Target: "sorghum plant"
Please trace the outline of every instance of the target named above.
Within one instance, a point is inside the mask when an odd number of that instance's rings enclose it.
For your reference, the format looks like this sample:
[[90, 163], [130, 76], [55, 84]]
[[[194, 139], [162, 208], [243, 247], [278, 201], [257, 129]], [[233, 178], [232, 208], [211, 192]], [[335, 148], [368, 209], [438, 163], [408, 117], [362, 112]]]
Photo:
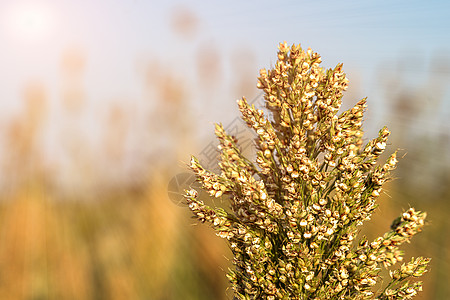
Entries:
[[221, 125], [216, 125], [215, 132], [219, 140], [221, 174], [216, 174], [204, 169], [194, 156], [189, 164], [205, 191], [214, 197], [225, 197], [230, 205], [229, 209], [213, 208], [204, 204], [194, 189], [186, 191], [187, 202], [196, 219], [209, 224], [217, 231], [217, 235], [227, 240], [233, 254], [234, 268], [227, 274], [238, 299], [411, 299], [421, 288], [421, 283], [409, 281], [425, 273], [429, 259], [420, 257], [389, 271], [390, 280], [383, 279], [380, 273], [383, 267], [389, 269], [403, 258], [399, 247], [422, 229], [426, 214], [410, 208], [394, 221], [389, 231], [371, 242], [364, 237], [358, 239], [359, 226], [371, 217], [384, 184], [397, 163], [395, 152], [384, 163], [378, 164], [378, 159], [385, 149], [389, 132], [387, 128], [380, 129], [378, 137], [363, 145], [362, 121], [367, 100], [361, 100], [352, 108], [340, 114], [341, 98], [349, 83], [340, 65], [326, 71], [320, 67], [321, 57], [310, 49], [305, 52], [300, 46], [280, 43], [278, 59], [273, 69], [260, 71], [257, 87], [264, 91], [267, 113], [248, 104], [245, 98], [237, 101], [243, 119], [256, 133], [256, 161], [252, 162], [241, 154], [236, 138], [227, 134]]

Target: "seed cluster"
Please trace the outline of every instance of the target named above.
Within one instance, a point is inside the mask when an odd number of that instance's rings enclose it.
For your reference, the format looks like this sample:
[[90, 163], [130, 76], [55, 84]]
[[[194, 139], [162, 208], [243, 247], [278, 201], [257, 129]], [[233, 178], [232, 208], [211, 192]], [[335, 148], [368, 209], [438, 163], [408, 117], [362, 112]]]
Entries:
[[374, 287], [381, 282], [380, 267], [388, 268], [402, 260], [402, 252], [397, 248], [422, 229], [426, 214], [410, 209], [394, 221], [389, 232], [371, 242], [364, 238], [357, 240], [358, 227], [371, 217], [384, 183], [390, 179], [389, 174], [397, 164], [396, 153], [392, 154], [383, 165], [378, 163], [380, 155], [384, 152], [390, 132], [385, 128], [381, 129], [377, 137], [363, 145], [362, 119], [367, 99], [362, 99], [352, 108], [338, 115], [342, 96], [348, 85], [348, 80], [342, 70], [342, 64], [326, 71], [320, 67], [321, 57], [309, 49], [304, 52], [300, 46], [280, 43], [278, 59], [273, 69], [260, 71], [257, 86], [265, 92], [266, 113], [248, 104], [245, 98], [237, 101], [243, 119], [256, 133], [256, 161], [252, 162], [243, 156], [234, 137], [226, 133], [222, 125], [216, 125], [215, 131], [220, 143], [220, 175], [204, 169], [195, 157], [191, 159], [190, 166], [203, 188], [213, 197], [225, 197], [230, 203], [229, 210], [207, 207], [193, 188], [186, 192], [187, 203], [197, 219], [212, 226], [220, 237], [227, 239], [234, 257], [234, 269], [229, 271], [228, 277], [238, 299], [409, 299], [421, 289], [420, 283], [410, 283], [407, 279], [422, 276], [430, 259], [418, 258], [391, 272], [391, 280], [384, 289]]

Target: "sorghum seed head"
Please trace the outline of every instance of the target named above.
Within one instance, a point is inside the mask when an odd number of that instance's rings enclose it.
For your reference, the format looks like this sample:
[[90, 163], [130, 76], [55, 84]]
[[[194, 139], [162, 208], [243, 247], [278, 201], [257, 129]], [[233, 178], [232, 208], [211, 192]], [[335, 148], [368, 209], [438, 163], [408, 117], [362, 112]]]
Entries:
[[334, 69], [326, 70], [320, 67], [321, 57], [310, 49], [304, 51], [300, 46], [281, 43], [274, 68], [261, 70], [256, 86], [264, 91], [267, 110], [257, 109], [244, 98], [237, 101], [243, 119], [256, 133], [257, 156], [256, 163], [243, 157], [236, 138], [226, 133], [222, 125], [215, 126], [219, 144], [221, 174], [215, 174], [204, 169], [196, 158], [191, 158], [190, 167], [206, 192], [213, 197], [221, 197], [226, 193], [231, 209], [212, 208], [205, 204], [194, 189], [186, 191], [186, 202], [197, 219], [212, 226], [219, 236], [227, 240], [233, 253], [235, 269], [228, 276], [238, 299], [342, 299], [350, 297], [354, 299], [402, 299], [416, 294], [421, 284], [401, 285], [400, 281], [420, 276], [426, 271], [427, 259], [414, 259], [390, 274], [400, 287], [386, 289], [382, 295], [376, 295], [369, 289], [380, 280], [380, 266], [389, 267], [402, 260], [402, 253], [397, 246], [406, 242], [423, 227], [426, 214], [409, 209], [396, 219], [387, 233], [371, 242], [357, 239], [358, 227], [371, 217], [384, 184], [397, 163], [396, 152], [383, 164], [379, 166], [378, 159], [387, 147], [388, 128], [379, 130], [378, 137], [363, 145], [362, 119], [366, 104], [366, 98], [345, 112], [339, 113], [343, 94], [349, 83], [340, 63]]

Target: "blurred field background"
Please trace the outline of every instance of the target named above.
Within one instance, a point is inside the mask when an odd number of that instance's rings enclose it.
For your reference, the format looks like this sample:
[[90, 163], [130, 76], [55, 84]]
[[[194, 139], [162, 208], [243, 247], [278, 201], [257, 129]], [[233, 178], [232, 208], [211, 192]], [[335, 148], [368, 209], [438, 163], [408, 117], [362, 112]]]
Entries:
[[402, 210], [412, 206], [428, 213], [429, 226], [406, 247], [406, 258], [419, 255], [432, 257], [431, 272], [425, 276], [424, 290], [416, 299], [450, 299], [450, 245], [449, 229], [450, 193], [450, 5], [443, 1], [433, 1], [427, 4], [417, 1], [381, 1], [365, 4], [355, 1], [305, 3], [284, 1], [276, 5], [261, 1], [221, 3], [128, 1], [6, 1], [0, 4], [0, 299], [34, 300], [47, 299], [174, 299], [232, 299], [225, 277], [230, 255], [225, 243], [206, 227], [194, 223], [187, 208], [178, 203], [190, 154], [198, 155], [206, 164], [214, 165], [209, 147], [214, 144], [213, 121], [239, 130], [249, 152], [250, 133], [235, 120], [238, 115], [235, 100], [243, 96], [261, 102], [255, 87], [259, 69], [270, 67], [276, 59], [276, 47], [279, 42], [299, 43], [320, 53], [327, 68], [343, 62], [350, 81], [350, 88], [343, 100], [345, 109], [368, 95], [368, 110], [365, 122], [367, 140], [386, 124], [392, 132], [390, 151], [400, 147], [402, 156], [394, 180], [380, 199], [380, 208], [363, 233], [372, 237], [384, 233]]

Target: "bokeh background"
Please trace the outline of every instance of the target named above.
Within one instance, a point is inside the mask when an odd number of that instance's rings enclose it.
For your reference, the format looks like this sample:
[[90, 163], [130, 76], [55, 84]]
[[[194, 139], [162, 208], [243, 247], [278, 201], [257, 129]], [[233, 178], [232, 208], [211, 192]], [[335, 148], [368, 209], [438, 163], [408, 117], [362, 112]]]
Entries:
[[270, 68], [276, 60], [276, 48], [279, 42], [299, 43], [320, 53], [327, 69], [342, 61], [351, 84], [342, 107], [347, 108], [367, 95], [369, 108], [365, 118], [366, 139], [371, 138], [385, 124], [392, 130], [390, 151], [400, 148], [403, 157], [395, 174], [396, 178], [381, 197], [379, 210], [364, 232], [371, 237], [384, 233], [401, 210], [412, 206], [428, 213], [428, 227], [406, 247], [407, 257], [420, 255], [432, 257], [431, 272], [426, 275], [424, 290], [416, 299], [449, 299], [450, 223], [450, 8], [449, 1], [222, 1], [74, 0], [44, 1], [0, 0], [0, 299], [156, 299], [232, 299], [225, 277], [230, 257], [226, 244], [205, 226], [197, 225], [179, 199], [181, 190], [190, 179], [186, 167], [191, 153], [199, 156], [204, 163], [214, 165], [213, 122], [219, 122], [238, 133], [249, 150], [251, 134], [236, 120], [238, 113], [235, 100], [244, 96], [259, 104], [261, 96], [255, 86], [259, 68]]

